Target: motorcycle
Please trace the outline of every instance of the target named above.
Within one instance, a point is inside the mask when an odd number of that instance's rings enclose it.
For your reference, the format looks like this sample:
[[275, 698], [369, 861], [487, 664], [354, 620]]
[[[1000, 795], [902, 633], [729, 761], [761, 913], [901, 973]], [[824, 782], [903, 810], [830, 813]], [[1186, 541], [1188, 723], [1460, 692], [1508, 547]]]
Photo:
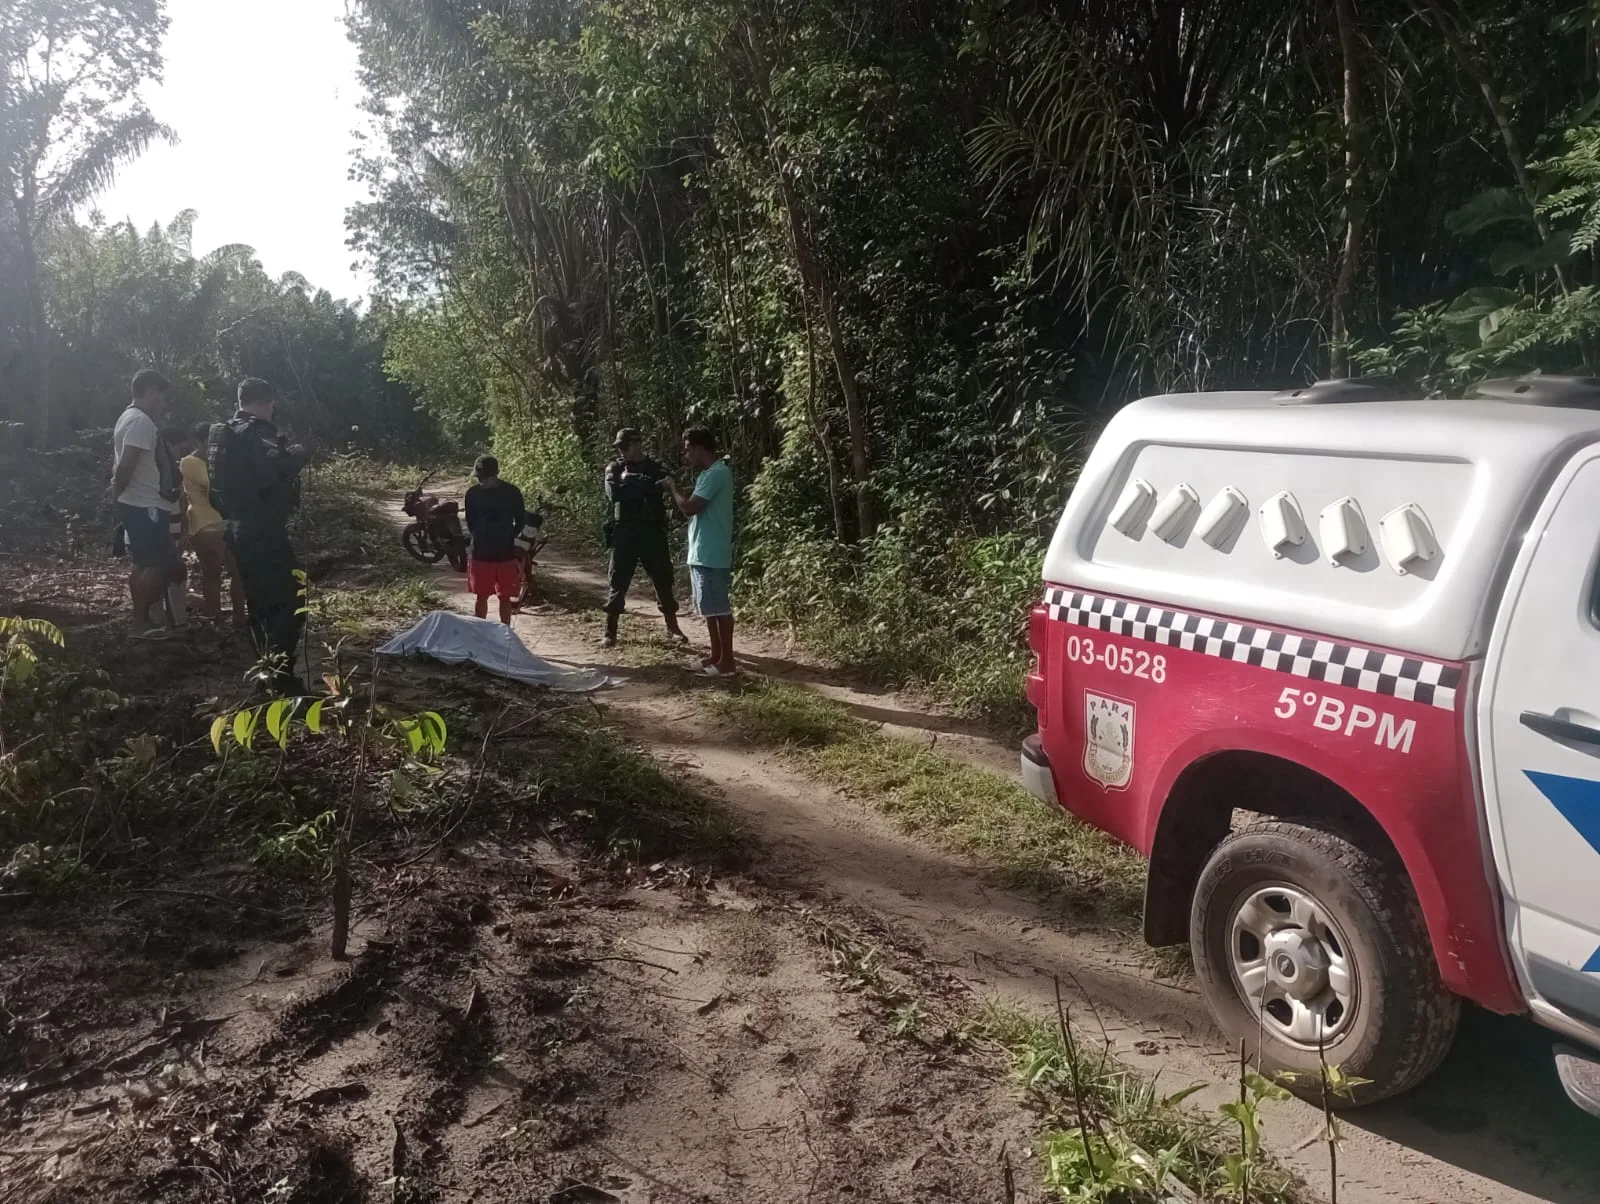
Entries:
[[468, 545], [462, 526], [457, 502], [444, 500], [424, 492], [425, 487], [436, 473], [430, 472], [404, 497], [403, 512], [413, 520], [401, 533], [402, 544], [410, 555], [424, 563], [432, 564], [447, 558], [452, 568], [459, 572], [467, 571]]
[[540, 501], [526, 515], [523, 527], [516, 540], [518, 557], [521, 562], [523, 578], [521, 590], [515, 604], [520, 607], [528, 604], [536, 594], [533, 571], [537, 556], [548, 541], [548, 533], [545, 529], [546, 515], [550, 508], [547, 502]]

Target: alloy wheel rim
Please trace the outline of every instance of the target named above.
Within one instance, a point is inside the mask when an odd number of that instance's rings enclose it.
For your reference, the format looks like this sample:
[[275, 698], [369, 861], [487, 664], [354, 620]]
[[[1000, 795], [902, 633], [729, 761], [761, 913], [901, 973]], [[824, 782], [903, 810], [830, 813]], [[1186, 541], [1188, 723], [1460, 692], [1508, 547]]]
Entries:
[[1348, 943], [1336, 919], [1312, 894], [1285, 882], [1258, 887], [1242, 895], [1230, 910], [1227, 923], [1229, 966], [1235, 990], [1261, 1025], [1279, 1039], [1298, 1048], [1315, 1051], [1341, 1036], [1352, 1023], [1359, 996], [1359, 975]]

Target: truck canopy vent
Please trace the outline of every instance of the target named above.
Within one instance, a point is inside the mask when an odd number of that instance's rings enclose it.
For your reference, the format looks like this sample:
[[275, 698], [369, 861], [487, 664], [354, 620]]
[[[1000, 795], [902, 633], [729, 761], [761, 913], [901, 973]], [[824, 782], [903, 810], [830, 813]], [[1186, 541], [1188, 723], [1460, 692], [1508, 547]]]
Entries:
[[1361, 378], [1319, 381], [1311, 385], [1278, 393], [1272, 400], [1278, 405], [1304, 405], [1354, 403], [1402, 400], [1409, 395], [1394, 379], [1386, 377]]
[[1600, 378], [1584, 377], [1534, 375], [1481, 382], [1473, 391], [1473, 395], [1481, 398], [1530, 405], [1564, 408], [1600, 409]]

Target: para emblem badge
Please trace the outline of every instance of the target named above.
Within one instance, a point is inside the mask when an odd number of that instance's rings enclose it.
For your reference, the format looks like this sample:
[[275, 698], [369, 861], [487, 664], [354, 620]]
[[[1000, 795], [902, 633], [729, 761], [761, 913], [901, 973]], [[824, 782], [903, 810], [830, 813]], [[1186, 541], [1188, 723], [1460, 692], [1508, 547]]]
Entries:
[[1085, 696], [1085, 715], [1084, 768], [1087, 775], [1108, 789], [1126, 789], [1132, 775], [1135, 729], [1135, 707], [1132, 703], [1086, 691]]

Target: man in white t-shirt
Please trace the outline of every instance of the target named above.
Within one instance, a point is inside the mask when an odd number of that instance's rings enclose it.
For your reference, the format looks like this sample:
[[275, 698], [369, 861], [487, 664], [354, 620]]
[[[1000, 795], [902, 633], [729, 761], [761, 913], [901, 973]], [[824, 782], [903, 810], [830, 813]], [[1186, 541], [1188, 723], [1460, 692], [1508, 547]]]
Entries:
[[140, 638], [165, 638], [172, 633], [170, 614], [165, 625], [149, 628], [151, 608], [163, 605], [174, 553], [170, 527], [178, 510], [181, 485], [171, 454], [162, 441], [159, 424], [166, 411], [171, 384], [154, 369], [142, 369], [131, 382], [132, 401], [119, 418], [113, 432], [114, 467], [111, 493], [133, 567], [129, 583], [135, 617], [135, 629]]

